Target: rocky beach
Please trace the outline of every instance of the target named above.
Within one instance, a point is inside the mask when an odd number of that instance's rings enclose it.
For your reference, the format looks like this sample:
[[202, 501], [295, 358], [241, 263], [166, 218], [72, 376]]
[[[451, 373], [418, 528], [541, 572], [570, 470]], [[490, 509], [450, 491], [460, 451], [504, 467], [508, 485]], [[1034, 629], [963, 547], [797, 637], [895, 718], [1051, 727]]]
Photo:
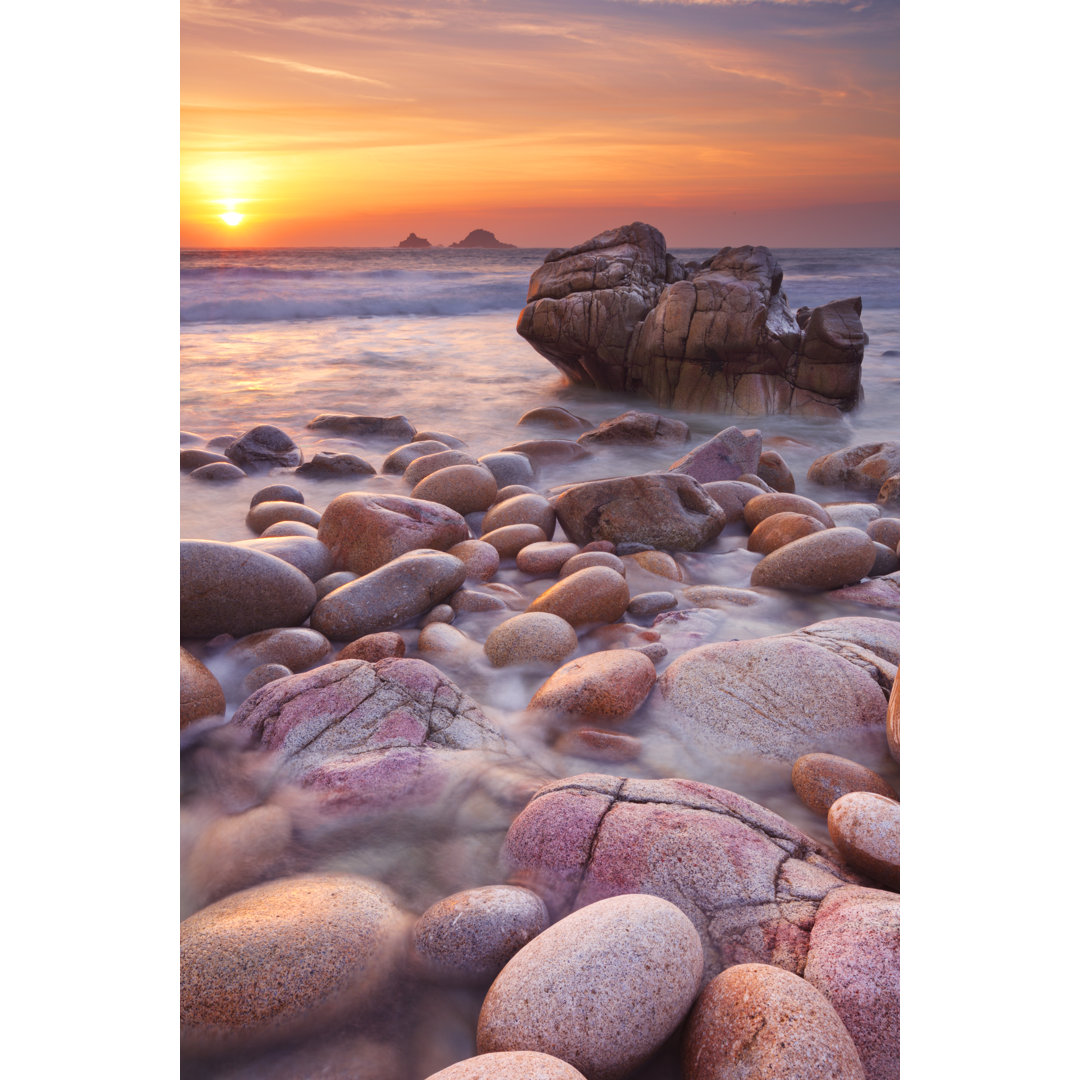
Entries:
[[657, 229], [635, 222], [563, 250], [184, 253], [181, 401], [181, 1065], [184, 1077], [382, 1080], [723, 1080], [738, 1077], [894, 1079], [899, 1076], [900, 507], [898, 254], [734, 248], [671, 252]]

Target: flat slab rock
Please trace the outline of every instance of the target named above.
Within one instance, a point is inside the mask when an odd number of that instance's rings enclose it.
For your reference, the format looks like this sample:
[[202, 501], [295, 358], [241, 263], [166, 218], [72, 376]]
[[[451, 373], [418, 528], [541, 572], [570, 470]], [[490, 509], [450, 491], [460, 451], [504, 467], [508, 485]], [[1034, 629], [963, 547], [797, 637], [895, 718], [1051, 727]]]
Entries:
[[540, 789], [509, 828], [501, 857], [510, 870], [509, 881], [532, 889], [544, 899], [554, 921], [604, 898], [630, 893], [646, 893], [666, 899], [678, 906], [696, 927], [704, 948], [704, 976], [707, 980], [733, 963], [769, 963], [801, 975], [818, 906], [831, 891], [857, 879], [835, 862], [827, 849], [774, 813], [730, 791], [687, 780], [639, 780], [584, 773]]
[[816, 416], [836, 416], [858, 404], [865, 337], [861, 322], [861, 299], [856, 297], [793, 313], [781, 288], [784, 271], [766, 246], [726, 247], [704, 261], [683, 264], [667, 251], [665, 237], [652, 225], [636, 222], [606, 231], [572, 248], [552, 250], [530, 279], [526, 305], [519, 317], [517, 332], [573, 382], [626, 393], [640, 393], [661, 404], [689, 411], [758, 415], [788, 412]]

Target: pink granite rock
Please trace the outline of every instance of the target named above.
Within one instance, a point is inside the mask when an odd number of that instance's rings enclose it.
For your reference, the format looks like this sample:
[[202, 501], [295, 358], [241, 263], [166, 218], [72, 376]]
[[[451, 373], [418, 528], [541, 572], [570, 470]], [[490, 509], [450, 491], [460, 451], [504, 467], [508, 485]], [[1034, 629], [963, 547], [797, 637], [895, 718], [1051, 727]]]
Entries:
[[584, 446], [607, 445], [637, 445], [642, 444], [669, 445], [686, 443], [690, 436], [690, 430], [685, 422], [656, 414], [631, 410], [603, 422], [578, 437], [578, 443]]
[[572, 1066], [550, 1055], [533, 1051], [507, 1051], [482, 1054], [454, 1064], [428, 1077], [427, 1080], [587, 1080], [582, 1074]]
[[256, 1046], [296, 1035], [370, 1009], [401, 966], [409, 920], [396, 906], [394, 896], [379, 883], [347, 874], [319, 874], [279, 880], [237, 893], [191, 916], [181, 924], [181, 1048], [188, 1053]]
[[771, 492], [760, 494], [745, 503], [743, 513], [746, 524], [752, 531], [769, 516], [784, 512], [789, 512], [808, 515], [820, 521], [828, 528], [834, 527], [835, 523], [828, 511], [815, 501], [803, 496], [790, 493]]
[[477, 1048], [482, 1052], [531, 1050], [548, 1053], [575, 1066], [592, 1080], [619, 1080], [651, 1056], [663, 1044], [689, 1010], [698, 991], [703, 967], [701, 942], [693, 925], [676, 905], [655, 896], [621, 895], [598, 901], [571, 914], [540, 934], [512, 957], [491, 986], [483, 1004], [477, 1030]]
[[812, 934], [803, 977], [828, 999], [856, 1043], [868, 1080], [900, 1080], [900, 899], [895, 893], [847, 885], [831, 893], [820, 906]]
[[845, 863], [860, 871], [887, 889], [900, 890], [900, 804], [895, 800], [876, 792], [856, 791], [842, 796], [832, 804], [828, 812], [828, 831]]
[[622, 616], [629, 602], [629, 591], [624, 577], [608, 567], [597, 566], [585, 568], [559, 580], [531, 603], [528, 610], [546, 612], [560, 616], [575, 627], [594, 622], [613, 622]]
[[850, 527], [836, 527], [797, 538], [775, 549], [754, 567], [751, 576], [751, 586], [806, 592], [830, 590], [857, 583], [871, 572], [877, 555], [874, 543], [862, 530]]
[[558, 718], [615, 725], [633, 715], [645, 701], [656, 680], [656, 671], [653, 663], [641, 653], [632, 649], [609, 649], [570, 661], [554, 672], [535, 693], [529, 703], [529, 710], [548, 713]]
[[755, 428], [745, 431], [731, 425], [679, 459], [670, 467], [670, 471], [682, 473], [692, 476], [702, 484], [735, 479], [744, 474], [757, 472], [762, 446], [761, 432]]
[[734, 963], [762, 962], [801, 972], [818, 903], [831, 891], [852, 880], [825, 848], [769, 810], [731, 792], [688, 780], [636, 780], [584, 773], [543, 787], [510, 826], [502, 852], [511, 882], [531, 888], [543, 897], [554, 920], [601, 899], [632, 892], [662, 896], [681, 908], [702, 936], [707, 979]]
[[695, 1005], [684, 1034], [683, 1077], [690, 1080], [866, 1080], [855, 1043], [829, 1001], [804, 979], [775, 967], [761, 964], [743, 964], [730, 967], [711, 981]]

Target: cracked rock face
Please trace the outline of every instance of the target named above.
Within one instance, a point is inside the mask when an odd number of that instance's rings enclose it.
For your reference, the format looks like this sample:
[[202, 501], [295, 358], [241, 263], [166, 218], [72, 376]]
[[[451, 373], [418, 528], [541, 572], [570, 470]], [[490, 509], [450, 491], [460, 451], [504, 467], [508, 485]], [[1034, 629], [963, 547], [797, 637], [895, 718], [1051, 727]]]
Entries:
[[774, 813], [730, 791], [687, 780], [636, 780], [586, 773], [542, 788], [510, 826], [502, 852], [512, 882], [533, 889], [544, 899], [554, 920], [604, 898], [629, 893], [645, 893], [668, 899], [684, 912], [698, 931], [705, 951], [704, 978], [709, 979], [732, 964], [755, 962], [771, 964], [801, 974], [818, 905], [833, 890], [852, 880], [825, 848]]
[[817, 751], [872, 754], [884, 751], [887, 696], [894, 679], [899, 649], [899, 626], [893, 622], [864, 618], [842, 618], [821, 622], [789, 634], [703, 645], [685, 652], [668, 667], [656, 685], [669, 710], [656, 719], [677, 731], [688, 746], [706, 755], [749, 754], [791, 764], [801, 755]]
[[777, 413], [834, 416], [857, 405], [861, 394], [860, 377], [865, 337], [861, 322], [861, 298], [838, 300], [818, 308], [793, 313], [781, 288], [784, 273], [772, 252], [763, 246], [727, 248], [701, 263], [682, 264], [667, 252], [664, 236], [650, 225], [637, 222], [605, 232], [573, 248], [551, 251], [530, 280], [526, 305], [519, 317], [517, 331], [573, 382], [648, 396], [658, 403], [687, 411], [761, 415]]
[[[396, 885], [431, 903], [437, 896], [498, 877], [494, 862], [507, 825], [546, 778], [509, 744], [470, 698], [433, 666], [420, 659], [388, 658], [372, 663], [362, 660], [335, 661], [307, 673], [277, 680], [256, 691], [238, 709], [230, 723], [251, 733], [265, 749], [275, 752], [282, 777], [300, 786], [314, 799], [326, 829], [363, 829], [367, 847], [380, 847], [401, 865]], [[408, 840], [426, 845], [427, 857], [419, 867], [409, 855]]]

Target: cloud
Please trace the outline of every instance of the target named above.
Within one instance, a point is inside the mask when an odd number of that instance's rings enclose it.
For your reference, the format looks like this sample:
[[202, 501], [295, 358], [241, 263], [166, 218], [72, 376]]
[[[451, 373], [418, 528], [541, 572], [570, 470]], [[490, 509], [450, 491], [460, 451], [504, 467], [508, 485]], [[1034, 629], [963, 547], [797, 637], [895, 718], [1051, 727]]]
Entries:
[[379, 86], [388, 89], [392, 89], [391, 85], [381, 80], [331, 68], [325, 68], [286, 59], [245, 53], [234, 53], [244, 58], [281, 66], [287, 69], [303, 73], [356, 81], [367, 84]]

